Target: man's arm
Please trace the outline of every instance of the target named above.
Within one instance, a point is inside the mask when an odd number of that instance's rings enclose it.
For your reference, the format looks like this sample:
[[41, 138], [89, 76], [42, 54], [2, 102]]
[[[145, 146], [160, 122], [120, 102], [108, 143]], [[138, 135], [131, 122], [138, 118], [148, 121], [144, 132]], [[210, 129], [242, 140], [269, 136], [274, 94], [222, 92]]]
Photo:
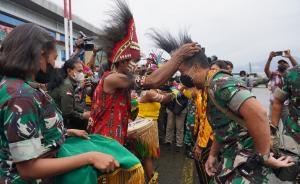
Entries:
[[276, 56], [275, 52], [272, 51], [269, 56], [268, 60], [265, 66], [264, 71], [267, 77], [270, 78], [272, 73], [270, 69], [270, 65], [273, 58], [274, 57]]
[[179, 48], [172, 56], [170, 60], [157, 70], [152, 73], [151, 75], [147, 76], [143, 79], [139, 77], [135, 77], [130, 75], [126, 75], [117, 73], [111, 74], [105, 78], [104, 85], [104, 91], [108, 93], [112, 93], [116, 90], [114, 89], [123, 88], [128, 88], [132, 86], [136, 83], [140, 83], [136, 86], [150, 89], [153, 88], [157, 88], [162, 84], [169, 80], [174, 73], [178, 70], [179, 66], [184, 59], [185, 58], [194, 54], [200, 51], [199, 45], [198, 47], [196, 43], [188, 43]]
[[286, 100], [288, 96], [287, 91], [288, 93], [288, 79], [287, 81], [285, 77], [284, 80], [284, 84], [283, 89], [279, 89], [281, 88], [277, 87], [274, 93], [274, 98], [272, 106], [272, 114], [271, 121], [272, 125], [273, 125], [277, 127], [281, 117], [281, 114], [282, 106], [285, 100]]
[[113, 73], [109, 75], [104, 79], [104, 91], [107, 93], [115, 93], [113, 92], [117, 89], [122, 89], [131, 87], [134, 83], [134, 76], [131, 76], [119, 73]]
[[174, 53], [169, 61], [163, 65], [158, 69], [148, 76], [145, 79], [143, 86], [145, 88], [157, 88], [162, 84], [163, 84], [168, 81], [171, 77], [178, 69], [180, 65], [185, 58], [194, 54], [200, 51], [200, 49], [197, 45], [196, 43], [189, 43], [184, 45], [176, 51]]
[[164, 104], [165, 103], [169, 103], [172, 99], [172, 94], [169, 93], [161, 94], [153, 90], [150, 90], [146, 92], [146, 94], [141, 97], [140, 101], [141, 103], [154, 102], [159, 102]]
[[219, 153], [219, 152], [223, 146], [224, 145], [220, 144], [215, 140], [214, 140], [211, 147], [209, 155], [214, 156], [212, 157], [217, 157]]
[[93, 71], [95, 67], [95, 64], [97, 52], [101, 51], [100, 50], [100, 49], [96, 47], [93, 49], [93, 53], [90, 58], [88, 64], [87, 62], [87, 66], [89, 66]]
[[272, 111], [271, 122], [273, 126], [278, 127], [278, 126], [280, 119], [281, 115], [282, 103], [278, 98], [274, 98], [272, 105]]
[[243, 102], [239, 110], [240, 115], [244, 118], [246, 125], [247, 128], [252, 138], [253, 138], [256, 149], [260, 154], [264, 155], [269, 153], [270, 151], [270, 129], [266, 110], [265, 110], [259, 102], [253, 97], [252, 97]]
[[291, 55], [290, 50], [286, 50], [288, 51], [284, 51], [285, 55], [284, 57], [288, 58], [290, 61], [292, 65], [292, 66], [296, 66], [298, 64], [295, 58]]

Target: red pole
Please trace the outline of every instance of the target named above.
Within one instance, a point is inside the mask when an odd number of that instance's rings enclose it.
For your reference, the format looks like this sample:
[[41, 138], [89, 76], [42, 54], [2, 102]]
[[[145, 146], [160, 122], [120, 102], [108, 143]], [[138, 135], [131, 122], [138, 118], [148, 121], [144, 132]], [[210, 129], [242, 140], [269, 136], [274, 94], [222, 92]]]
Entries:
[[67, 15], [68, 17], [67, 12], [67, 0], [64, 0], [64, 18], [68, 18]]
[[72, 10], [71, 1], [73, 0], [69, 0], [69, 20], [72, 20]]

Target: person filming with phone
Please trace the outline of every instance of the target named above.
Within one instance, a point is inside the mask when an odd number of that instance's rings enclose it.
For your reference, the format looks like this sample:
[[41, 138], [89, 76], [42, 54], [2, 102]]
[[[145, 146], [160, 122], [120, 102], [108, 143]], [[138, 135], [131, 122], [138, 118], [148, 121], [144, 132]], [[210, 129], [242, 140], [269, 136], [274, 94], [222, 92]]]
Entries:
[[[271, 117], [272, 111], [272, 106], [274, 99], [274, 93], [276, 88], [279, 87], [281, 90], [283, 86], [283, 77], [286, 72], [290, 66], [288, 62], [284, 59], [280, 59], [277, 63], [278, 63], [277, 70], [275, 71], [271, 71], [270, 69], [271, 61], [272, 61], [274, 57], [276, 57], [280, 56], [289, 60], [292, 65], [292, 66], [296, 66], [298, 64], [294, 57], [291, 54], [290, 50], [286, 50], [284, 51], [280, 51], [276, 52], [272, 51], [270, 54], [264, 70], [266, 75], [269, 79], [270, 80], [271, 92], [270, 99], [269, 114]], [[285, 101], [282, 110], [281, 115], [281, 119], [284, 120], [287, 118], [288, 114], [288, 101]]]

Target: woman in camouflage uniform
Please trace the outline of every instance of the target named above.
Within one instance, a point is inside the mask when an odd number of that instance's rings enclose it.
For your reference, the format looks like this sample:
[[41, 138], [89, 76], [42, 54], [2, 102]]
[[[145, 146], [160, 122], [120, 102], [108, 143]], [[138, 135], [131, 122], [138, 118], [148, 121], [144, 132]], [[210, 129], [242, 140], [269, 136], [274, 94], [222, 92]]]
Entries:
[[54, 176], [88, 165], [92, 165], [103, 172], [110, 171], [119, 166], [118, 162], [111, 156], [102, 153], [90, 152], [69, 157], [61, 158], [55, 158], [58, 150], [65, 140], [65, 135], [88, 138], [85, 131], [75, 130], [74, 129], [68, 130], [64, 129], [62, 114], [50, 96], [46, 92], [39, 88], [35, 89], [27, 82], [34, 80], [37, 73], [40, 69], [45, 72], [48, 66], [53, 66], [57, 55], [55, 47], [55, 40], [45, 29], [33, 24], [24, 24], [15, 28], [4, 40], [0, 52], [0, 75], [3, 77], [0, 83], [0, 183], [12, 184], [17, 183], [29, 183], [33, 184], [40, 183], [54, 183]]

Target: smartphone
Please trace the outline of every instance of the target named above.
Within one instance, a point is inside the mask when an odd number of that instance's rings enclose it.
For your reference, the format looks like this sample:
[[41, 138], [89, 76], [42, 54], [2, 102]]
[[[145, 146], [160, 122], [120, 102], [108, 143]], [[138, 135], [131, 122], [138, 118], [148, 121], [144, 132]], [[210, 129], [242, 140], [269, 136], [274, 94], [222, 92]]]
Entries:
[[279, 51], [275, 52], [276, 54], [276, 56], [282, 56], [283, 55], [283, 51]]

